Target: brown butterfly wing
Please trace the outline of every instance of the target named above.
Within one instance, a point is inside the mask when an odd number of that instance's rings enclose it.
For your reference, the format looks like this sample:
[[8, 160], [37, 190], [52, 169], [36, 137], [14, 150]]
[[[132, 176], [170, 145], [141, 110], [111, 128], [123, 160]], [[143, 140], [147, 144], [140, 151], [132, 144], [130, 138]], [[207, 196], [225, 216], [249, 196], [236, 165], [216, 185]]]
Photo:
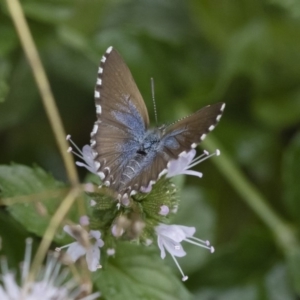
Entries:
[[[206, 135], [214, 129], [219, 122], [225, 108], [225, 103], [218, 103], [211, 105], [209, 105], [186, 117], [170, 125], [166, 128], [165, 137], [170, 142], [166, 142], [165, 152], [172, 158], [177, 158], [180, 153], [184, 151], [188, 151], [195, 147], [205, 139]], [[171, 146], [174, 142], [174, 147], [167, 146], [170, 144]]]
[[110, 46], [102, 58], [98, 71], [98, 75], [95, 90], [95, 99], [97, 118], [91, 136], [91, 144], [98, 169], [98, 173], [102, 180], [108, 185], [118, 182], [122, 173], [134, 151], [138, 148], [137, 142], [138, 136], [145, 132], [148, 127], [149, 121], [148, 113], [143, 99], [128, 68], [118, 52]]

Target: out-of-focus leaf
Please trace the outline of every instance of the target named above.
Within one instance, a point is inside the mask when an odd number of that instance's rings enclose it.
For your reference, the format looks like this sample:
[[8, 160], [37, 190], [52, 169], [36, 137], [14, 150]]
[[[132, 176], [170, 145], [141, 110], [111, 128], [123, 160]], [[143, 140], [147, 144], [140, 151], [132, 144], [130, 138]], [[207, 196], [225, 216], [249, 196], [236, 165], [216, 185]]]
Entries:
[[258, 296], [259, 293], [258, 288], [254, 285], [248, 285], [244, 286], [240, 286], [232, 288], [227, 289], [209, 288], [198, 291], [193, 299], [196, 300], [210, 300], [214, 299], [219, 300], [250, 300], [259, 299]]
[[8, 85], [6, 81], [0, 79], [0, 103], [5, 101], [5, 99], [9, 91], [9, 89]]
[[203, 31], [208, 39], [219, 47], [226, 47], [231, 36], [237, 32], [235, 31], [243, 27], [244, 25], [251, 21], [252, 17], [259, 15], [263, 12], [262, 2], [257, 0], [253, 1], [241, 0], [243, 1], [234, 1], [228, 0], [220, 2], [216, 0], [210, 1], [211, 0], [199, 1], [195, 0], [192, 1], [191, 12], [195, 15], [194, 19], [198, 22], [200, 30]]
[[[98, 63], [99, 61], [99, 55], [92, 48], [89, 41], [81, 33], [70, 28], [65, 26], [61, 28], [58, 32], [61, 42], [66, 45], [72, 49], [82, 52], [85, 56], [89, 57], [92, 62]], [[74, 62], [74, 60], [71, 61]]]
[[276, 249], [269, 234], [260, 228], [244, 230], [238, 240], [229, 244], [226, 246], [218, 247], [217, 244], [215, 253], [208, 258], [206, 265], [193, 274], [187, 284], [192, 286], [197, 284], [203, 286], [207, 285], [209, 286], [217, 284], [220, 287], [229, 287], [247, 283], [250, 280], [254, 280], [263, 277], [274, 260], [276, 256]]
[[27, 16], [37, 21], [57, 25], [57, 24], [70, 18], [72, 14], [72, 6], [64, 4], [58, 1], [33, 1], [29, 2], [27, 1], [23, 3], [22, 2], [24, 11]]
[[[11, 71], [11, 66], [9, 61], [5, 59], [0, 59], [0, 104], [5, 101], [9, 92], [9, 89], [8, 78]], [[0, 105], [0, 109], [1, 111], [1, 107]]]
[[[281, 264], [277, 264], [267, 273], [263, 279], [259, 280], [252, 280], [248, 284], [244, 285], [221, 289], [217, 287], [213, 288], [214, 287], [200, 289], [196, 294], [194, 298], [196, 300], [209, 300], [213, 299], [222, 300], [241, 300], [239, 299], [248, 300], [260, 299], [281, 300], [295, 300], [295, 295], [291, 292], [289, 278], [286, 269], [285, 265]], [[265, 294], [265, 298], [261, 298], [261, 294]]]
[[176, 43], [181, 39], [185, 37], [185, 33], [191, 31], [191, 24], [187, 16], [188, 10], [185, 2], [178, 0], [168, 0], [164, 1], [152, 0], [144, 0], [142, 1], [128, 1], [124, 2], [120, 5], [116, 6], [113, 3], [103, 19], [102, 24], [106, 27], [126, 26], [129, 29], [133, 30], [137, 33], [149, 35], [153, 38], [167, 42]]
[[[53, 78], [53, 82], [55, 82], [57, 86], [62, 85], [69, 83], [73, 86], [75, 91], [81, 89], [91, 90], [91, 96], [92, 94], [93, 87], [95, 83], [95, 78], [97, 71], [98, 62], [93, 63], [81, 54], [76, 51], [71, 50], [67, 48], [60, 47], [59, 44], [54, 44], [44, 49], [43, 56], [46, 62], [46, 67], [49, 73]], [[67, 97], [72, 91], [61, 89], [60, 93]], [[78, 103], [73, 103], [73, 105], [78, 105]], [[92, 98], [91, 101], [92, 104]]]
[[105, 268], [94, 273], [93, 280], [101, 293], [107, 300], [122, 300], [126, 299], [135, 300], [187, 300], [191, 298], [184, 286], [168, 267], [164, 263], [160, 258], [158, 251], [148, 248], [131, 244], [127, 244], [123, 242], [116, 251], [115, 258], [110, 258], [108, 263]]
[[[260, 77], [264, 66], [262, 62], [270, 55], [270, 48], [271, 41], [268, 35], [268, 28], [266, 22], [252, 22], [241, 28], [239, 30], [228, 42], [228, 46], [225, 52], [226, 54], [224, 66], [221, 70], [221, 76], [220, 81], [224, 83], [229, 82], [228, 79], [232, 78], [238, 74], [247, 74], [255, 78]], [[266, 47], [262, 48], [260, 44], [262, 39]]]
[[277, 0], [268, 0], [269, 4], [276, 6], [277, 6], [284, 9], [292, 15], [293, 17], [298, 18], [299, 18], [300, 14], [300, 2], [296, 0], [285, 1]]
[[283, 161], [283, 166], [282, 171], [284, 187], [284, 203], [288, 210], [290, 214], [294, 219], [297, 224], [300, 224], [300, 217], [299, 219], [300, 211], [300, 186], [299, 182], [300, 176], [300, 133], [298, 133], [291, 142], [284, 154]]
[[[266, 299], [279, 300], [285, 299], [286, 300], [291, 300], [295, 299], [295, 295], [291, 292], [290, 285], [291, 287], [290, 277], [284, 264], [277, 264], [269, 271], [265, 278]], [[299, 263], [298, 266], [299, 268]]]
[[298, 124], [299, 120], [300, 110], [300, 91], [298, 90], [291, 92], [287, 92], [280, 94], [263, 97], [263, 96], [255, 98], [253, 102], [253, 110], [257, 116], [261, 121], [267, 125], [275, 128], [279, 128], [291, 126]]
[[17, 266], [17, 264], [21, 261], [24, 256], [24, 240], [28, 237], [28, 233], [24, 227], [22, 226], [15, 220], [6, 211], [1, 209], [0, 212], [0, 235], [1, 239], [0, 250], [1, 255], [5, 255], [9, 263], [9, 265], [13, 265]]
[[18, 41], [16, 33], [13, 27], [6, 25], [1, 25], [0, 28], [0, 42], [1, 40], [0, 47], [0, 57], [3, 57], [8, 54], [15, 48], [18, 43]]
[[[106, 10], [107, 6], [111, 5], [111, 1], [107, 1], [103, 0], [104, 1], [75, 1], [71, 3], [72, 9], [72, 15], [64, 24], [75, 31], [79, 32], [87, 37], [92, 33], [93, 35], [99, 27], [99, 25], [108, 14]], [[112, 6], [116, 6], [117, 3], [113, 3]]]
[[[222, 142], [226, 147], [226, 149], [235, 160], [256, 178], [265, 183], [274, 180], [274, 173], [277, 172], [276, 166], [273, 162], [277, 160], [280, 152], [280, 144], [276, 139], [277, 135], [274, 133], [272, 134], [268, 129], [261, 126], [253, 126], [253, 124], [237, 117], [236, 116], [235, 121], [227, 122], [229, 116], [226, 114], [226, 109], [224, 115], [217, 130], [217, 134]], [[230, 103], [228, 106], [228, 113], [237, 114], [248, 104], [236, 105], [234, 108]], [[243, 115], [250, 112], [246, 107]]]
[[[60, 182], [56, 181], [53, 177], [38, 167], [31, 168], [21, 165], [13, 165], [9, 166], [0, 166], [0, 181], [1, 201], [8, 205], [8, 209], [12, 216], [29, 231], [38, 235], [42, 237], [46, 229], [53, 214], [59, 206], [67, 191], [63, 189], [64, 185]], [[55, 235], [57, 242], [66, 236], [59, 233]], [[76, 222], [79, 218], [74, 218]], [[73, 215], [76, 215], [73, 210]]]
[[17, 124], [23, 120], [32, 110], [35, 106], [37, 99], [37, 90], [35, 86], [31, 72], [25, 59], [21, 59], [20, 63], [16, 65], [11, 75], [12, 78], [10, 82], [9, 91], [4, 103], [0, 103], [0, 128], [3, 129]]

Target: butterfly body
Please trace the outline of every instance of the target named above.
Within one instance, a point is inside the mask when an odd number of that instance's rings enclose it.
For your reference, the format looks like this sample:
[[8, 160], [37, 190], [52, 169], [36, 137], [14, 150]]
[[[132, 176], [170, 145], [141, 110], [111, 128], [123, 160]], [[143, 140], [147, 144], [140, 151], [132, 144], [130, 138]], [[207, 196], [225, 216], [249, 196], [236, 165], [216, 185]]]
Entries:
[[225, 104], [219, 103], [205, 107], [195, 113], [168, 126], [163, 126], [156, 128], [149, 128], [149, 119], [147, 110], [142, 97], [127, 66], [117, 51], [109, 47], [102, 58], [98, 72], [98, 77], [95, 89], [95, 99], [97, 119], [91, 134], [91, 145], [98, 174], [104, 184], [117, 192], [120, 197], [138, 192], [152, 184], [166, 172], [170, 160], [177, 159], [181, 153], [197, 146], [205, 137], [208, 132], [214, 129], [222, 114]]

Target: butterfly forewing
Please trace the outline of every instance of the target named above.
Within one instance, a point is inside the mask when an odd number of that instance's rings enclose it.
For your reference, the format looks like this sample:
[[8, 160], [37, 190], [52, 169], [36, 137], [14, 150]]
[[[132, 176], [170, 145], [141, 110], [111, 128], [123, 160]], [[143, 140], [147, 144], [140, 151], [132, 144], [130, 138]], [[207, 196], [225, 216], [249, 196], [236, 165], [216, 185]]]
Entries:
[[98, 71], [98, 76], [95, 89], [95, 99], [97, 119], [91, 134], [91, 145], [93, 149], [96, 163], [98, 167], [98, 173], [103, 180], [110, 184], [114, 181], [120, 180], [120, 176], [127, 163], [130, 156], [137, 147], [136, 140], [143, 135], [149, 124], [149, 119], [147, 109], [140, 93], [128, 68], [116, 50], [110, 47], [102, 58]]

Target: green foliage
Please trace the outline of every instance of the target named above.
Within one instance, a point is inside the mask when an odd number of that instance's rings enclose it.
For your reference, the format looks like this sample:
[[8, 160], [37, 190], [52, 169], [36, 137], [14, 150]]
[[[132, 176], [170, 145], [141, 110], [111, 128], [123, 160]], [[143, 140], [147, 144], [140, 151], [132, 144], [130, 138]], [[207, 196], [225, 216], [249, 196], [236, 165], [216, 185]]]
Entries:
[[142, 248], [132, 244], [126, 243], [119, 243], [115, 258], [111, 258], [103, 271], [95, 273], [93, 278], [96, 285], [107, 300], [131, 299], [134, 300], [146, 299], [167, 300], [174, 300], [191, 299], [190, 295], [170, 269], [166, 266], [162, 266], [162, 262], [157, 251], [147, 248]]
[[[227, 106], [220, 124], [212, 134], [232, 161], [242, 172], [248, 183], [259, 191], [268, 206], [289, 229], [289, 234], [283, 234], [277, 226], [268, 225], [268, 216], [253, 209], [234, 185], [230, 172], [218, 172], [218, 161], [222, 161], [222, 155], [201, 165], [202, 179], [188, 178], [184, 185], [182, 178], [177, 179], [181, 186], [180, 205], [173, 223], [196, 227], [198, 238], [209, 239], [216, 249], [214, 254], [184, 245], [187, 255], [179, 261], [189, 278], [185, 284], [196, 299], [207, 300], [264, 299], [277, 300], [293, 300], [300, 296], [299, 222], [300, 208], [300, 91], [300, 7], [298, 1], [258, 0], [197, 0], [183, 1], [177, 0], [107, 1], [25, 0], [22, 4], [49, 79], [65, 126], [78, 145], [87, 145], [95, 117], [93, 94], [99, 60], [107, 47], [113, 45], [122, 55], [130, 68], [148, 107], [150, 118], [154, 122], [154, 114], [151, 102], [150, 77], [154, 77], [159, 124], [176, 120], [210, 103], [225, 101]], [[0, 233], [5, 254], [16, 264], [21, 254], [23, 239], [29, 233], [42, 236], [53, 214], [67, 193], [65, 172], [33, 78], [5, 4], [1, 2], [0, 15], [0, 127], [1, 142], [0, 153], [0, 199], [6, 206], [0, 206]], [[189, 294], [174, 276], [161, 260], [157, 251], [127, 244], [95, 275], [95, 283], [106, 299], [189, 299]], [[78, 214], [74, 206], [66, 218], [78, 223]], [[56, 233], [55, 242], [65, 244], [66, 237], [61, 231]], [[46, 209], [47, 215], [40, 215], [39, 204]], [[43, 167], [31, 168], [33, 162]], [[85, 171], [80, 168], [80, 176], [84, 177]], [[18, 163], [7, 166], [12, 160]]]
[[[39, 236], [43, 236], [51, 218], [58, 207], [67, 190], [63, 190], [64, 185], [56, 180], [50, 175], [38, 167], [30, 168], [26, 166], [14, 164], [10, 166], [0, 166], [0, 195], [3, 202], [8, 205], [8, 209], [11, 214], [26, 230]], [[62, 241], [62, 236], [61, 232], [57, 232], [55, 240]], [[70, 216], [74, 215], [74, 210], [70, 212]], [[78, 216], [74, 221], [78, 220]]]

